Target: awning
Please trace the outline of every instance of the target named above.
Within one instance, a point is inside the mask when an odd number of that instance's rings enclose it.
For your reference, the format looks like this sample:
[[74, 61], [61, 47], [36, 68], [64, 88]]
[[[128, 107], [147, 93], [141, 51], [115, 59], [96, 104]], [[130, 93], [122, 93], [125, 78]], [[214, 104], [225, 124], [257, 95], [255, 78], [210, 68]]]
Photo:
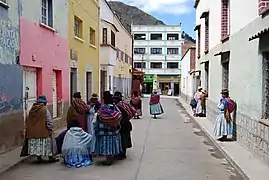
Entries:
[[200, 17], [200, 19], [205, 18], [209, 16], [209, 11], [204, 11]]
[[144, 72], [136, 69], [134, 67], [132, 70], [133, 75], [134, 74], [144, 74]]
[[200, 29], [201, 25], [196, 25], [194, 29], [195, 32], [197, 30]]
[[256, 34], [249, 38], [249, 41], [251, 41], [255, 39], [259, 38], [268, 33], [269, 33], [269, 27], [266, 28], [262, 30]]
[[230, 51], [222, 51], [213, 55], [216, 56], [222, 55], [228, 53], [230, 53]]

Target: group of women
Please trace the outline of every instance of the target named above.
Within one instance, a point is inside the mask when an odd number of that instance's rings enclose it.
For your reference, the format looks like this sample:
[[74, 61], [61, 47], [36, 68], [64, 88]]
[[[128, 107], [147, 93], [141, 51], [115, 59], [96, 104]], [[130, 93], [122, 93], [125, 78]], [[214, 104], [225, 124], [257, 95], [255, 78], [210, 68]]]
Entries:
[[[231, 116], [231, 113], [233, 113], [235, 109], [236, 104], [235, 103], [229, 96], [229, 91], [228, 89], [224, 89], [220, 92], [222, 96], [218, 105], [218, 110], [219, 114], [217, 115], [216, 120], [214, 125], [213, 134], [217, 137], [219, 141], [227, 141], [229, 136], [232, 137], [233, 133], [233, 124]], [[205, 103], [207, 95], [206, 91], [205, 91], [199, 86], [196, 93], [195, 93], [194, 97], [190, 103], [191, 106], [193, 111], [194, 116], [202, 117], [206, 117]]]
[[[130, 120], [133, 118], [139, 119], [142, 114], [142, 101], [139, 96], [138, 92], [134, 92], [129, 104], [123, 100], [122, 92], [115, 92], [113, 96], [109, 91], [105, 91], [102, 97], [103, 101], [103, 105], [98, 99], [98, 94], [93, 94], [86, 104], [82, 99], [80, 91], [73, 94], [73, 98], [67, 114], [67, 128], [63, 131], [55, 138], [53, 135], [53, 125], [51, 116], [46, 106], [47, 100], [45, 96], [38, 97], [37, 101], [32, 107], [26, 121], [26, 132], [24, 145], [20, 156], [36, 156], [38, 164], [43, 161], [42, 157], [47, 156], [49, 157], [49, 162], [58, 162], [56, 155], [60, 154], [64, 160], [64, 164], [68, 167], [83, 167], [92, 165], [93, 161], [93, 156], [100, 156], [105, 157], [105, 161], [101, 162], [104, 165], [111, 165], [114, 160], [121, 160], [126, 159], [126, 153], [127, 149], [132, 147], [131, 135], [132, 127]], [[162, 107], [160, 103], [160, 97], [155, 90], [150, 99], [150, 113], [155, 117], [163, 113]]]

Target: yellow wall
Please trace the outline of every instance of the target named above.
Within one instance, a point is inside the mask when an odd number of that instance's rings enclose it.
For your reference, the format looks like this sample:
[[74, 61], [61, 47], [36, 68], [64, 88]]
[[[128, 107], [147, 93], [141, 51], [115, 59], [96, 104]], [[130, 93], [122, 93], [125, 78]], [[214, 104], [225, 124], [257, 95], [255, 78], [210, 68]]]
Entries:
[[[100, 48], [99, 31], [100, 16], [99, 7], [99, 2], [95, 0], [69, 0], [69, 49], [75, 49], [78, 53], [78, 59], [77, 63], [78, 71], [78, 90], [83, 94], [83, 100], [86, 96], [86, 71], [91, 71], [93, 76], [93, 93], [99, 93], [99, 46]], [[83, 31], [81, 39], [75, 38], [74, 31], [74, 16], [76, 16], [83, 21]], [[90, 28], [93, 28], [95, 31], [95, 46], [91, 46], [89, 42], [90, 42]]]
[[[132, 57], [132, 38], [129, 32], [122, 26], [117, 17], [114, 17], [114, 23], [117, 28], [119, 31], [116, 35], [116, 47], [125, 53], [130, 57]], [[125, 63], [124, 59], [123, 61], [117, 58], [117, 62], [114, 73], [114, 77], [119, 77], [119, 74], [124, 74], [124, 78], [131, 78], [131, 74], [129, 70], [130, 68], [131, 70], [132, 65], [127, 63]], [[120, 71], [123, 69], [125, 71]], [[121, 68], [122, 67], [124, 68]]]

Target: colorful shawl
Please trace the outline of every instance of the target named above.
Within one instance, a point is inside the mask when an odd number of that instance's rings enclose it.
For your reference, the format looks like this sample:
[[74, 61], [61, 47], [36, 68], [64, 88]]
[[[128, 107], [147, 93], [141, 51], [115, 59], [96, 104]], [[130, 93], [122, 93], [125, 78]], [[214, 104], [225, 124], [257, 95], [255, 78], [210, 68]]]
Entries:
[[111, 104], [105, 104], [101, 106], [98, 112], [100, 119], [101, 123], [102, 123], [109, 126], [116, 127], [119, 123], [121, 120], [122, 116], [120, 110], [115, 106]]
[[235, 102], [230, 98], [225, 98], [221, 101], [223, 101], [224, 107], [228, 109], [231, 114], [235, 109]]
[[160, 95], [156, 94], [152, 94], [150, 98], [150, 104], [158, 104], [160, 100]]
[[129, 119], [131, 119], [135, 116], [136, 110], [133, 106], [124, 101], [119, 101], [121, 102], [117, 103], [117, 106], [121, 108], [126, 111], [127, 114]]
[[88, 112], [90, 109], [89, 105], [88, 107], [87, 104], [81, 99], [77, 98], [73, 98], [72, 104], [71, 104], [78, 113], [82, 114]]

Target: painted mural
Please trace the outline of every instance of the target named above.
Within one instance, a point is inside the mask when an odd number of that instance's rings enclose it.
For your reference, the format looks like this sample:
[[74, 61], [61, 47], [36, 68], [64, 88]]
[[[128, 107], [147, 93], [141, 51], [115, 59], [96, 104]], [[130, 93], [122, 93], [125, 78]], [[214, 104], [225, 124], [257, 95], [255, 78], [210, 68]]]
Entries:
[[[17, 64], [19, 59], [19, 25], [15, 20], [10, 20], [7, 14], [6, 9], [0, 9], [0, 83], [0, 114], [22, 109], [22, 71], [19, 65]], [[17, 13], [16, 15], [17, 19], [18, 19]], [[15, 17], [12, 19], [16, 19]]]

